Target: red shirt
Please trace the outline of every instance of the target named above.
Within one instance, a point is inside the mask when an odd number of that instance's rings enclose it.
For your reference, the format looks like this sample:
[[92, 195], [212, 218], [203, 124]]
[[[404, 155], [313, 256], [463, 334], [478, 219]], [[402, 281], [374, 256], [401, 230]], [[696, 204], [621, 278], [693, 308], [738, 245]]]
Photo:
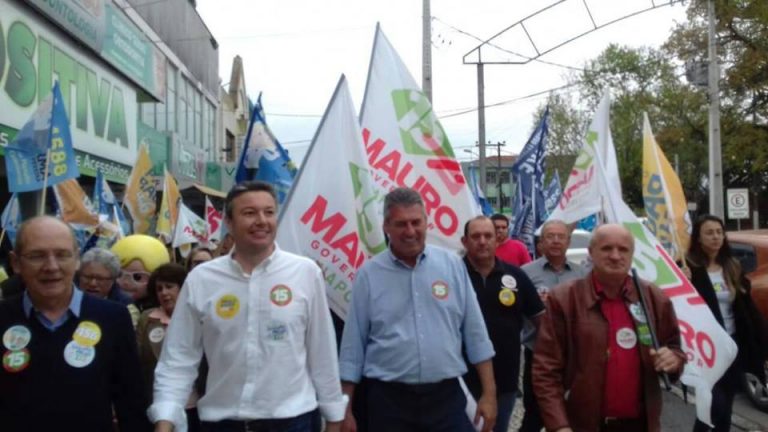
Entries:
[[499, 259], [509, 264], [519, 267], [532, 261], [526, 246], [520, 241], [512, 239], [508, 239], [496, 248], [495, 254]]
[[596, 294], [600, 297], [600, 304], [601, 310], [608, 323], [608, 353], [605, 374], [605, 383], [603, 401], [603, 416], [627, 419], [641, 418], [643, 414], [642, 406], [641, 361], [639, 349], [639, 342], [634, 321], [624, 300], [624, 294], [627, 290], [626, 283], [619, 297], [614, 299], [607, 298], [604, 294], [604, 289], [597, 280], [593, 277]]

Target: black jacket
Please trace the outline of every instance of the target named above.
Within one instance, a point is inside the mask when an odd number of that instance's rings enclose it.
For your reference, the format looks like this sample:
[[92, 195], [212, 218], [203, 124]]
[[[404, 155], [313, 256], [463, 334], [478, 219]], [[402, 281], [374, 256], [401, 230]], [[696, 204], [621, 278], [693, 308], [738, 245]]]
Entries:
[[[738, 355], [735, 363], [745, 371], [753, 374], [765, 381], [764, 363], [768, 355], [768, 331], [765, 320], [757, 309], [751, 297], [751, 283], [742, 272], [740, 281], [745, 292], [737, 291], [733, 304], [733, 309], [736, 331], [734, 338], [738, 348]], [[724, 327], [724, 323], [716, 295], [707, 271], [705, 267], [694, 266], [689, 262], [692, 276], [691, 282], [705, 301], [720, 325]]]

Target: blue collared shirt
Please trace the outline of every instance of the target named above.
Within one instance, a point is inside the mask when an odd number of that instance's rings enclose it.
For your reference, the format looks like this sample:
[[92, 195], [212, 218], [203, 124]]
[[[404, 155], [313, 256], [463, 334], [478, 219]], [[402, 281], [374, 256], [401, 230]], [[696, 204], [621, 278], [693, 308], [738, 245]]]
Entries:
[[24, 291], [23, 298], [23, 307], [25, 315], [29, 319], [33, 311], [36, 318], [46, 329], [52, 332], [54, 331], [66, 323], [72, 316], [79, 317], [82, 303], [83, 293], [77, 287], [73, 287], [73, 293], [66, 313], [55, 322], [51, 322], [45, 315], [35, 309], [27, 291]]
[[351, 304], [344, 331], [340, 354], [340, 376], [343, 381], [359, 382], [362, 376], [381, 380], [413, 384], [432, 383], [462, 375], [468, 370], [462, 355], [462, 342], [471, 363], [475, 364], [493, 358], [494, 352], [479, 306], [464, 264], [459, 256], [445, 249], [428, 245], [413, 268], [400, 261], [389, 250], [368, 261], [356, 274]]

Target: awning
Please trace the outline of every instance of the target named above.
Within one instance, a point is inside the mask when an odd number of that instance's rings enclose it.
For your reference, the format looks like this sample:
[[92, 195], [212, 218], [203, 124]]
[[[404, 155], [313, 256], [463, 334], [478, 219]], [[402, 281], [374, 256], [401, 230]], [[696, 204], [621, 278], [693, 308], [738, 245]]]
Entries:
[[226, 193], [203, 185], [197, 184], [196, 183], [192, 185], [192, 186], [204, 194], [224, 199], [225, 197], [226, 199]]

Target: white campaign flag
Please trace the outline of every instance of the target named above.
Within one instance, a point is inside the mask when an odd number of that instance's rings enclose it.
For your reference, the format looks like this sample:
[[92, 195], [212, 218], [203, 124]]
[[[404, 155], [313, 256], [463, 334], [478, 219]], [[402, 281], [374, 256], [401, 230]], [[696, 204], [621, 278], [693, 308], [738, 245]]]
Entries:
[[382, 226], [382, 204], [384, 193], [373, 185], [358, 122], [346, 80], [342, 75], [324, 115], [280, 216], [277, 242], [284, 250], [308, 257], [316, 261], [323, 271], [328, 291], [329, 306], [342, 320], [346, 318], [354, 277], [358, 268], [370, 257], [386, 249]]
[[222, 227], [223, 223], [222, 219], [222, 215], [213, 205], [207, 195], [205, 201], [205, 220], [208, 232], [208, 239], [209, 243], [214, 240], [218, 241], [221, 240]]
[[428, 242], [457, 250], [461, 248], [460, 240], [464, 223], [479, 212], [449, 141], [432, 108], [430, 101], [421, 90], [384, 34], [377, 25], [364, 102], [361, 109], [360, 120], [367, 157], [373, 173], [374, 184], [384, 193], [396, 187], [405, 186], [419, 191], [425, 203], [429, 223]]
[[173, 248], [178, 247], [181, 245], [195, 243], [206, 243], [208, 239], [207, 234], [207, 228], [205, 220], [196, 214], [180, 201], [179, 206], [179, 212], [173, 240]]
[[[586, 132], [582, 147], [567, 180], [558, 204], [548, 218], [550, 220], [562, 220], [568, 223], [574, 223], [593, 214], [606, 210], [603, 197], [607, 196], [608, 192], [604, 184], [616, 185], [620, 197], [621, 188], [616, 155], [609, 124], [610, 114], [610, 92], [606, 90], [602, 99]], [[596, 169], [595, 161], [598, 157], [604, 162], [602, 174], [606, 177], [606, 183], [595, 181]]]
[[[641, 223], [623, 200], [615, 182], [609, 181], [611, 174], [607, 172], [600, 153], [594, 151], [594, 143], [607, 137], [598, 135], [591, 126], [582, 150], [575, 165], [568, 186], [576, 185], [570, 200], [561, 201], [556, 211], [562, 214], [561, 218], [569, 222], [580, 219], [570, 215], [590, 206], [603, 211], [607, 222], [621, 224], [630, 230], [635, 240], [633, 264], [642, 279], [652, 282], [662, 290], [672, 302], [679, 322], [682, 348], [688, 358], [681, 380], [684, 384], [696, 388], [697, 418], [706, 423], [710, 423], [711, 389], [735, 359], [737, 352], [736, 344], [718, 323], [704, 301], [652, 233]], [[576, 171], [591, 174], [581, 177], [584, 183], [572, 183]], [[583, 195], [584, 190], [599, 191], [595, 196]]]

